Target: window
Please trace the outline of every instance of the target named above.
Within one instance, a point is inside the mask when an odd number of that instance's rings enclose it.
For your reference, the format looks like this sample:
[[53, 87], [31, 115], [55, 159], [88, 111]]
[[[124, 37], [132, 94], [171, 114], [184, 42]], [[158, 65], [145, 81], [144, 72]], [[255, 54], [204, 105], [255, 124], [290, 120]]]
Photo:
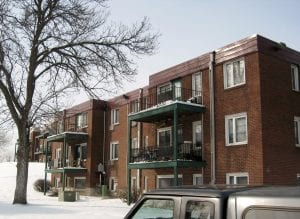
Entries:
[[77, 189], [85, 189], [86, 179], [86, 177], [75, 177], [74, 180], [74, 188]]
[[153, 218], [173, 218], [174, 212], [175, 204], [174, 200], [170, 199], [146, 199], [142, 204], [137, 210], [133, 216], [132, 219], [136, 219]]
[[300, 117], [294, 117], [294, 122], [295, 138], [295, 145], [298, 147], [300, 147]]
[[117, 160], [118, 158], [118, 151], [119, 143], [117, 142], [111, 142], [110, 147], [110, 160]]
[[243, 59], [242, 59], [234, 61], [225, 63], [223, 66], [224, 80], [224, 87], [225, 89], [233, 87], [240, 85], [245, 84], [245, 63]]
[[214, 204], [210, 202], [200, 201], [191, 201], [191, 200], [187, 202], [186, 206], [185, 219], [202, 219], [214, 218]]
[[111, 110], [111, 124], [114, 125], [119, 124], [119, 109], [115, 109]]
[[288, 207], [282, 207], [268, 206], [264, 207], [256, 206], [252, 206], [247, 208], [246, 209], [242, 214], [243, 215], [243, 219], [263, 219], [268, 218], [277, 219], [282, 218], [295, 219], [299, 219], [300, 217], [300, 211], [298, 208]]
[[300, 185], [300, 176], [299, 172], [296, 176], [296, 181], [297, 185]]
[[76, 122], [76, 128], [80, 128], [87, 127], [88, 125], [88, 116], [87, 112], [79, 114], [76, 115], [76, 119], [75, 124]]
[[[174, 186], [174, 175], [158, 175], [157, 178], [157, 188], [164, 188], [172, 186]], [[182, 174], [178, 175], [178, 185], [182, 185], [182, 175], [180, 175]]]
[[138, 100], [134, 100], [136, 101], [132, 101], [130, 104], [130, 111], [131, 113], [135, 113], [138, 112], [140, 107], [138, 106], [140, 105]]
[[226, 184], [236, 185], [237, 184], [249, 184], [249, 180], [248, 177], [249, 179], [248, 173], [230, 173], [226, 174]]
[[172, 138], [171, 129], [172, 131], [171, 127], [167, 127], [167, 128], [158, 129], [157, 139], [158, 141], [158, 146], [161, 147], [167, 146], [171, 146], [172, 142]]
[[169, 83], [164, 85], [163, 85], [159, 87], [158, 86], [157, 92], [158, 96], [157, 94], [157, 102], [160, 103], [164, 102], [168, 100], [172, 100], [172, 96], [173, 96], [172, 92], [172, 88], [171, 83]]
[[291, 67], [292, 81], [292, 89], [296, 91], [300, 91], [300, 81], [299, 66], [297, 65], [293, 65], [292, 63]]
[[196, 147], [201, 147], [202, 145], [202, 122], [200, 121], [196, 121], [194, 122], [193, 123], [193, 143], [195, 146]]
[[192, 75], [192, 93], [193, 97], [201, 96], [202, 90], [202, 74], [203, 73], [199, 72]]
[[225, 116], [225, 123], [226, 141], [226, 145], [228, 146], [233, 145], [246, 144], [247, 142], [247, 114], [245, 113], [242, 113], [238, 114]]
[[112, 191], [116, 191], [117, 189], [118, 183], [116, 178], [114, 177], [110, 177], [109, 180], [109, 190]]
[[60, 178], [59, 177], [55, 177], [55, 181], [54, 184], [55, 188], [59, 188], [60, 186]]
[[174, 85], [174, 90], [175, 100], [179, 100], [180, 102], [182, 95], [182, 85], [181, 81], [178, 80], [174, 82], [173, 87]]
[[147, 192], [148, 190], [148, 180], [149, 180], [148, 176], [145, 176], [144, 179], [144, 192]]
[[74, 159], [80, 159], [78, 160], [87, 159], [87, 143], [82, 143], [84, 144], [80, 144], [75, 146], [75, 150]]
[[203, 183], [203, 178], [202, 174], [193, 174], [193, 185], [202, 185]]

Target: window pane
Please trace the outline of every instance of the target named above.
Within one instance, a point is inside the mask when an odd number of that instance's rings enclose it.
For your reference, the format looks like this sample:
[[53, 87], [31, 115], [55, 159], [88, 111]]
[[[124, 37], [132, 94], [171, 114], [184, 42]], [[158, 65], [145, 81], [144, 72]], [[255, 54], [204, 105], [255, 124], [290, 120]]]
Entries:
[[299, 121], [294, 121], [295, 133], [295, 144], [300, 144], [300, 140], [299, 137], [300, 139], [299, 132], [299, 128], [300, 124], [299, 126]]
[[246, 176], [238, 176], [240, 177], [236, 177], [236, 184], [248, 184], [248, 177]]
[[171, 130], [166, 130], [162, 131], [159, 131], [159, 146], [170, 146], [171, 144]]
[[133, 219], [155, 218], [173, 218], [173, 216], [174, 208], [175, 204], [173, 200], [155, 199], [149, 199], [145, 201], [132, 218]]
[[229, 119], [228, 122], [228, 133], [229, 137], [228, 135], [228, 140], [229, 142], [227, 143], [234, 143], [233, 136], [233, 119]]
[[243, 116], [243, 118], [238, 118], [235, 120], [236, 124], [235, 123], [236, 127], [236, 142], [241, 142], [246, 141], [246, 120]]
[[235, 184], [235, 180], [234, 182], [235, 177], [233, 176], [229, 176], [229, 184]]
[[233, 85], [233, 68], [232, 63], [228, 64], [226, 66], [226, 87], [232, 87]]
[[118, 144], [115, 144], [115, 149], [114, 158], [118, 158]]
[[213, 203], [200, 201], [188, 201], [186, 208], [185, 219], [204, 219], [213, 218], [214, 214], [214, 207]]

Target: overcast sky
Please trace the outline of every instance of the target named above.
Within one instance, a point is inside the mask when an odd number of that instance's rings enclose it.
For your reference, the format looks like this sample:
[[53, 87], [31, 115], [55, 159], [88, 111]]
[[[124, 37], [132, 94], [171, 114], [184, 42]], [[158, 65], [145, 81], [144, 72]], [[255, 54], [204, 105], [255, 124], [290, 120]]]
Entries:
[[137, 60], [138, 64], [138, 74], [136, 77], [136, 82], [129, 84], [125, 84], [123, 92], [148, 85], [148, 76], [172, 66], [193, 58], [254, 34], [259, 34], [278, 42], [285, 42], [287, 46], [300, 51], [300, 0], [210, 0], [112, 0], [108, 3], [111, 13], [111, 20], [129, 25], [135, 22], [142, 20], [146, 15], [149, 19], [154, 31], [160, 32], [161, 36], [159, 40], [159, 49], [155, 55]]

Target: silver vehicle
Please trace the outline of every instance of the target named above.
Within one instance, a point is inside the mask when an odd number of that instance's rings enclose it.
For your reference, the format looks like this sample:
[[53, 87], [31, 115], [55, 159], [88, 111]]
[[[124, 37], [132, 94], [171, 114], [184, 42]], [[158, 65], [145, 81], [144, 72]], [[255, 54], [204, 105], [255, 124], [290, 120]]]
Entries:
[[156, 190], [152, 192], [147, 193], [139, 200], [125, 217], [125, 219], [168, 219], [172, 218], [177, 219], [282, 219], [300, 219], [300, 187], [273, 187], [225, 186], [217, 186], [192, 187], [182, 187]]

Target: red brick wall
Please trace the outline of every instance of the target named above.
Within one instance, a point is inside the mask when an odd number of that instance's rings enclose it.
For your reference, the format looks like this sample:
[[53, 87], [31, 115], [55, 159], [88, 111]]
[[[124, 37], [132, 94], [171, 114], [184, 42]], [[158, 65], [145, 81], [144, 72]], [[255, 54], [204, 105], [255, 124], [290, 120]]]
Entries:
[[291, 66], [291, 62], [281, 60], [270, 55], [260, 54], [259, 59], [261, 68], [262, 94], [262, 115], [264, 162], [264, 167], [263, 171], [264, 175], [264, 183], [271, 184], [296, 184], [296, 174], [300, 172], [300, 164], [299, 160], [300, 156], [300, 148], [295, 147], [294, 138], [294, 116], [300, 116], [300, 93], [298, 92], [292, 91]]
[[[263, 183], [263, 175], [262, 170], [263, 166], [262, 155], [261, 119], [260, 81], [259, 78], [258, 53], [254, 53], [244, 56], [245, 64], [246, 83], [243, 85], [228, 89], [224, 89], [223, 68], [223, 63], [216, 66], [215, 83], [215, 102], [216, 146], [216, 183], [226, 183], [226, 173], [245, 172], [249, 172], [249, 179], [251, 184], [258, 184]], [[247, 112], [248, 144], [244, 145], [229, 146], [225, 146], [225, 116], [235, 114], [241, 113], [243, 112]]]

